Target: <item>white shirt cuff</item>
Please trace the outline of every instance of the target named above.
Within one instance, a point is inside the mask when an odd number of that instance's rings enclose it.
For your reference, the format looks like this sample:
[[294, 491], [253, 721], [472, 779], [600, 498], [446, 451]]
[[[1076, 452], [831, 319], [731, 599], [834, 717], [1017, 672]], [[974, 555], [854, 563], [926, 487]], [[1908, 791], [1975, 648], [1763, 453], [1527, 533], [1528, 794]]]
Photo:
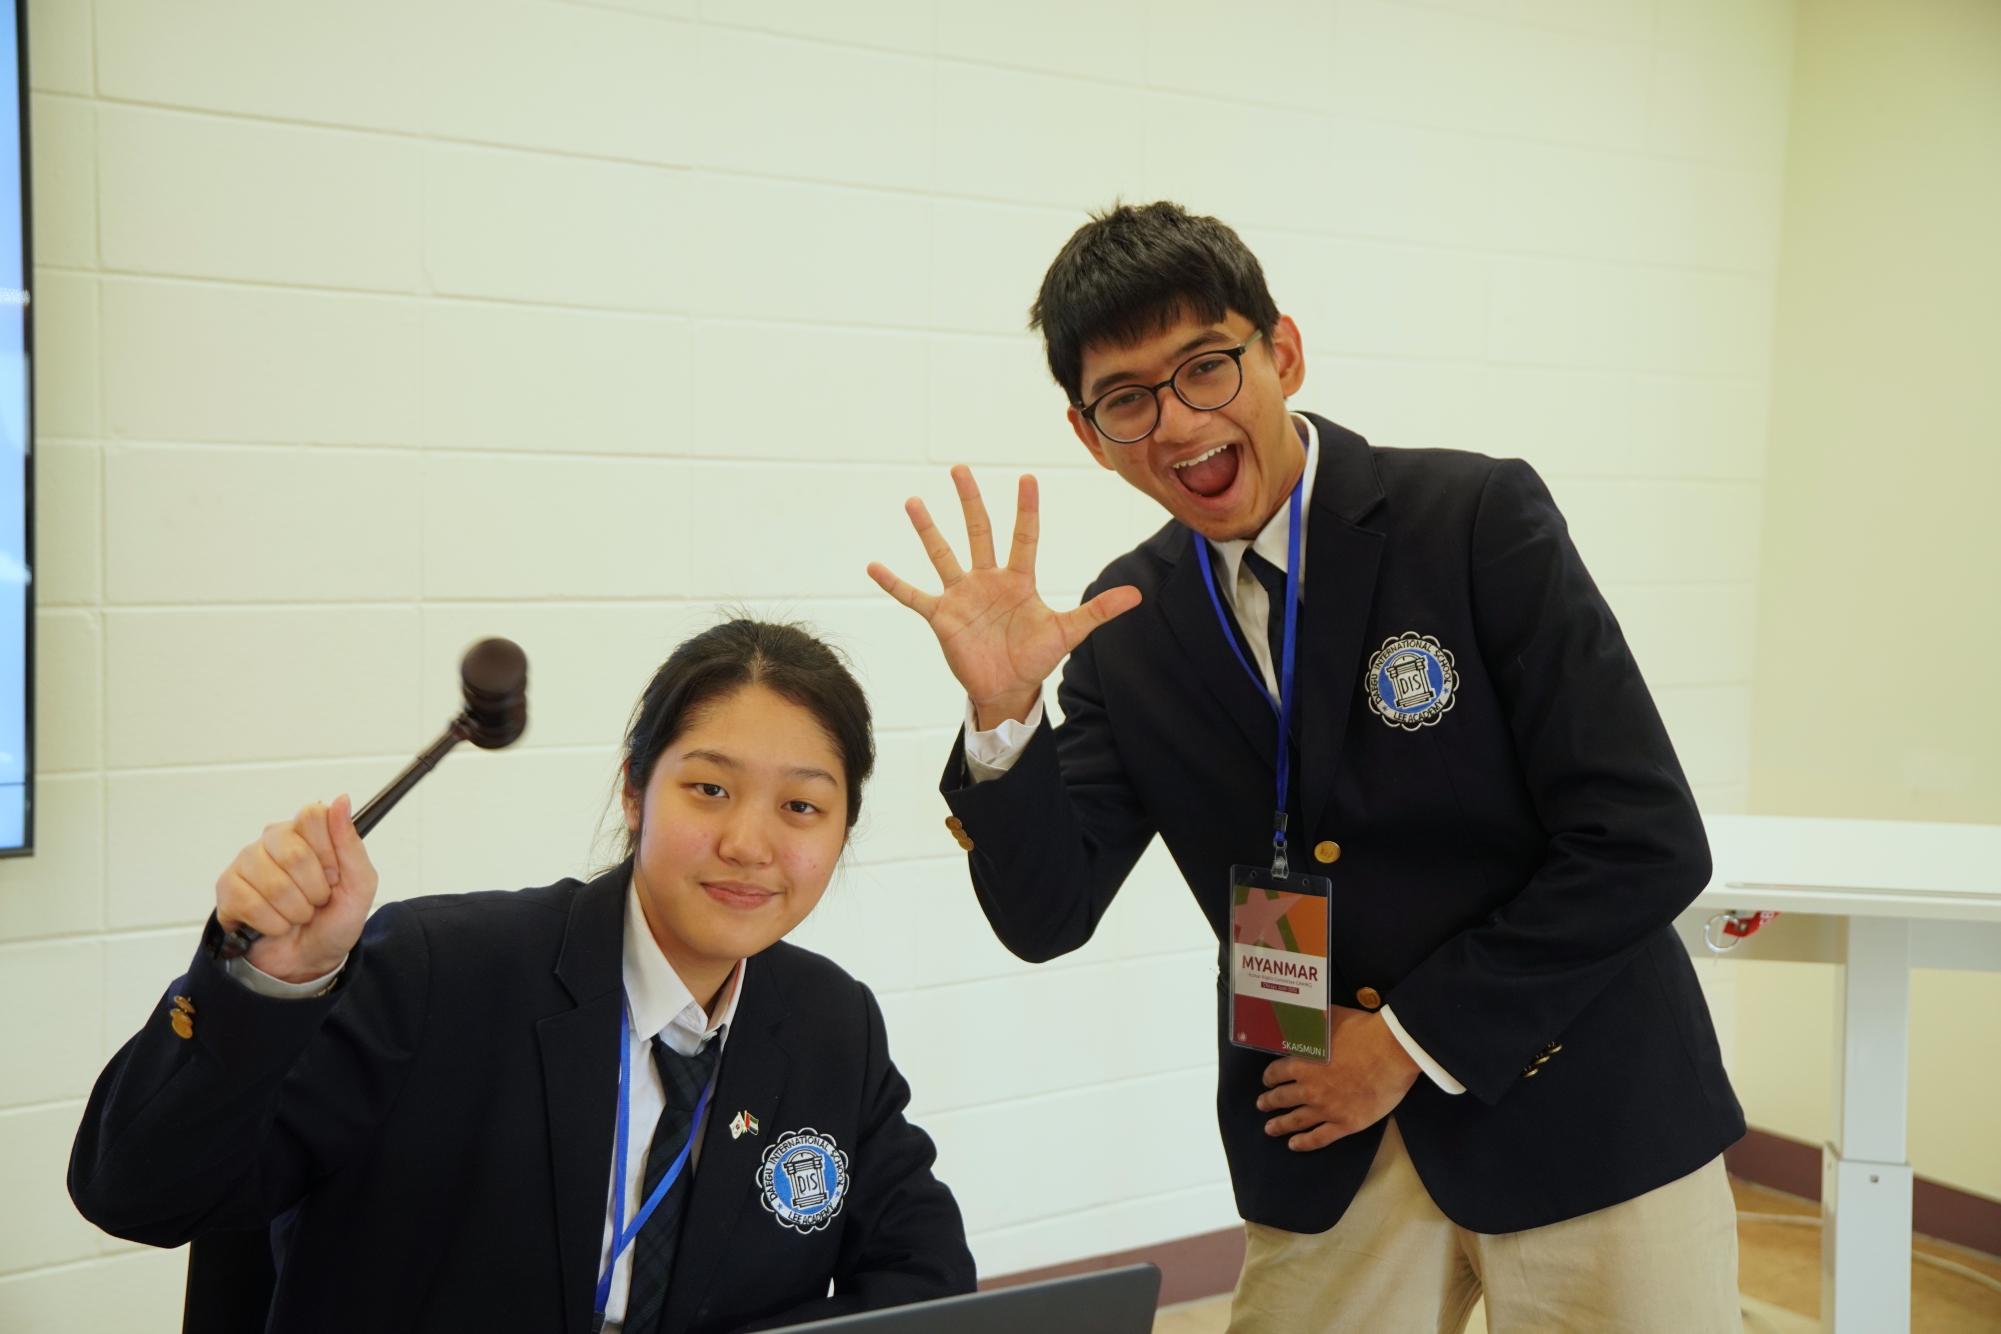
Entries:
[[1466, 1092], [1465, 1086], [1451, 1076], [1414, 1041], [1397, 1019], [1389, 1006], [1385, 1005], [1378, 1011], [1394, 1037], [1421, 1069], [1441, 1090], [1450, 1095], [1460, 1095]]
[[322, 994], [344, 970], [346, 959], [332, 971], [318, 978], [299, 983], [291, 983], [274, 977], [257, 968], [245, 957], [223, 960], [223, 969], [226, 975], [256, 994], [277, 999], [294, 999], [309, 998]]
[[995, 728], [983, 731], [977, 729], [977, 714], [972, 701], [968, 698], [964, 726], [964, 750], [969, 775], [975, 784], [998, 778], [1008, 771], [1028, 746], [1042, 720], [1043, 704], [1039, 695], [1026, 720], [1005, 719]]

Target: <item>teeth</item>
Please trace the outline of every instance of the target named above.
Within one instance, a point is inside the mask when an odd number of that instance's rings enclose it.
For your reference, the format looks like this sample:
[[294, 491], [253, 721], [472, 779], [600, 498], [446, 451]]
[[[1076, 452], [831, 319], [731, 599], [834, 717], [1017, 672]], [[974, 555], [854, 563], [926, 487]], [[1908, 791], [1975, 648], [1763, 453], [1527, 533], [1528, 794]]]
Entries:
[[1207, 460], [1223, 452], [1230, 447], [1227, 443], [1216, 447], [1199, 456], [1171, 465], [1176, 470], [1182, 470]]

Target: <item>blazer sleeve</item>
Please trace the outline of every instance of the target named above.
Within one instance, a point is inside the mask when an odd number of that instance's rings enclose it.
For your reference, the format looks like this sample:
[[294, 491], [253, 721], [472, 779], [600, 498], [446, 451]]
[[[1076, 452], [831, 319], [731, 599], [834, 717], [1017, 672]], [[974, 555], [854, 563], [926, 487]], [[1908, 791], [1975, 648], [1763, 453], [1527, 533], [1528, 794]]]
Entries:
[[[74, 1144], [68, 1174], [70, 1196], [83, 1216], [112, 1235], [157, 1246], [177, 1246], [212, 1230], [263, 1226], [296, 1204], [313, 1185], [362, 1153], [399, 1093], [421, 1037], [429, 958], [419, 920], [392, 903], [371, 918], [333, 993], [311, 999], [276, 999], [257, 994], [225, 974], [213, 952], [221, 930], [212, 917], [187, 973], [172, 984], [146, 1023], [117, 1053], [95, 1083]], [[171, 1020], [179, 996], [190, 1011], [190, 1036], [182, 1038]]]
[[[1011, 952], [1029, 962], [1043, 962], [1083, 946], [1156, 831], [1127, 778], [1107, 714], [1093, 640], [1087, 639], [1067, 659], [1058, 691], [1065, 722], [1053, 729], [1046, 718], [1007, 774], [975, 784], [965, 770], [963, 733], [955, 739], [940, 789], [973, 844], [969, 864], [977, 898], [998, 938]], [[1086, 592], [1086, 600], [1106, 585], [1102, 580]]]
[[856, 983], [865, 1012], [860, 1017], [867, 1036], [861, 1134], [850, 1162], [852, 1188], [845, 1208], [850, 1212], [833, 1278], [833, 1295], [793, 1307], [750, 1328], [779, 1328], [849, 1313], [969, 1293], [975, 1287], [975, 1270], [959, 1209], [949, 1189], [932, 1174], [936, 1149], [927, 1134], [904, 1118], [910, 1088], [889, 1057], [886, 1032], [878, 1004], [866, 986]]
[[1473, 525], [1471, 585], [1475, 624], [1484, 663], [1496, 687], [1547, 844], [1543, 860], [1519, 893], [1483, 922], [1448, 939], [1399, 984], [1390, 997], [1399, 1020], [1421, 1047], [1486, 1103], [1494, 1103], [1517, 1084], [1520, 1071], [1707, 885], [1711, 867], [1703, 824], [1669, 738], [1616, 620], [1589, 576], [1545, 485], [1526, 463], [1502, 460], [1489, 474]]

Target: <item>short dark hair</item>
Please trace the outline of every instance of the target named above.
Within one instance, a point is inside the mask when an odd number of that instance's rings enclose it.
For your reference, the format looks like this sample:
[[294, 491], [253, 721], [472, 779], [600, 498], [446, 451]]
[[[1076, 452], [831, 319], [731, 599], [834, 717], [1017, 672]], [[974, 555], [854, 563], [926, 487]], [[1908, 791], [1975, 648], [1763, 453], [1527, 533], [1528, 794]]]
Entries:
[[1030, 327], [1042, 331], [1050, 370], [1073, 404], [1081, 403], [1082, 358], [1086, 347], [1096, 342], [1130, 343], [1166, 328], [1185, 312], [1205, 321], [1219, 321], [1232, 309], [1251, 319], [1259, 331], [1268, 335], [1280, 318], [1259, 263], [1234, 230], [1214, 217], [1193, 215], [1177, 203], [1165, 200], [1142, 205], [1116, 203], [1076, 231], [1049, 267], [1030, 312]]
[[[863, 788], [876, 760], [870, 714], [864, 693], [838, 652], [800, 626], [735, 617], [683, 641], [656, 672], [637, 703], [626, 735], [623, 781], [642, 794], [662, 753], [709, 709], [747, 686], [760, 685], [810, 712], [833, 744], [845, 772], [847, 792], [846, 828], [852, 830], [860, 814]], [[628, 833], [626, 855], [631, 856], [637, 840]]]

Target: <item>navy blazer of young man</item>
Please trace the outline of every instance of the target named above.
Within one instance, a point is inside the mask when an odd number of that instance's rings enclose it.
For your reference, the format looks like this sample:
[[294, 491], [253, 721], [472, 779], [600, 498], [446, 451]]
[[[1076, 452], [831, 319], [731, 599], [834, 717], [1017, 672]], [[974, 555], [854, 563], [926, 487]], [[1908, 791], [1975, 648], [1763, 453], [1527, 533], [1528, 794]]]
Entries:
[[[447, 896], [387, 904], [371, 918], [332, 995], [304, 1001], [262, 998], [223, 974], [207, 945], [97, 1081], [72, 1155], [69, 1189], [85, 1217], [120, 1237], [170, 1247], [218, 1229], [256, 1228], [288, 1214], [270, 1328], [282, 1331], [538, 1330], [583, 1334], [590, 1328], [612, 1170], [628, 864], [586, 883], [573, 880], [519, 893]], [[888, 1056], [880, 1011], [869, 991], [826, 959], [780, 942], [749, 960], [707, 1121], [660, 1328], [680, 1332], [776, 1325], [969, 1291], [975, 1280], [958, 1207], [932, 1173], [933, 1143], [902, 1116], [909, 1090]], [[805, 1127], [829, 1137], [848, 1156], [849, 1192], [829, 1224], [812, 1232], [785, 1226], [761, 1201], [760, 1162], [782, 1134]], [[757, 1118], [758, 1131], [733, 1137], [729, 1125], [740, 1109]], [[631, 1152], [645, 1154], [652, 1127], [635, 1129]], [[208, 1328], [191, 1308], [188, 1328]]]
[[[1394, 1112], [1423, 1185], [1448, 1218], [1485, 1234], [1532, 1228], [1625, 1201], [1701, 1167], [1745, 1131], [1691, 964], [1669, 923], [1706, 885], [1710, 868], [1703, 826], [1671, 745], [1616, 621], [1588, 575], [1545, 488], [1527, 464], [1454, 451], [1386, 450], [1315, 416], [1319, 445], [1306, 534], [1289, 838], [1294, 869], [1330, 876], [1333, 994], [1338, 1003], [1391, 1007], [1410, 1037], [1469, 1091], [1453, 1097], [1422, 1076]], [[1058, 689], [1063, 725], [1043, 725], [1006, 775], [972, 784], [956, 746], [941, 786], [967, 840], [977, 898], [1002, 942], [1023, 958], [1041, 961], [1081, 946], [1152, 837], [1161, 836], [1218, 937], [1218, 1115], [1241, 1216], [1300, 1233], [1333, 1227], [1365, 1178], [1382, 1124], [1304, 1154], [1265, 1134], [1255, 1101], [1269, 1056], [1227, 1042], [1227, 884], [1232, 863], [1269, 863], [1275, 783], [1276, 713], [1237, 660], [1203, 585], [1204, 541], [1175, 522], [1107, 566], [1088, 594], [1132, 583], [1143, 603], [1094, 631], [1069, 657]], [[1368, 664], [1388, 640], [1429, 635], [1458, 675], [1448, 709], [1408, 728], [1371, 709]]]

